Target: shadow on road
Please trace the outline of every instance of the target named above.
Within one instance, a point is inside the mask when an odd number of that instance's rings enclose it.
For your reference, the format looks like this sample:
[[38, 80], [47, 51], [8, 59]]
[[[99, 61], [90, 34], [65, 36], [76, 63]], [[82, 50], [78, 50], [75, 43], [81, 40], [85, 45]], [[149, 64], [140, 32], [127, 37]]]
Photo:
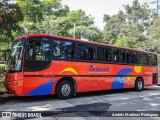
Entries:
[[[0, 102], [2, 99], [2, 103], [1, 101], [0, 104], [12, 101], [20, 101], [25, 102], [23, 101], [28, 102], [41, 101], [50, 100], [55, 101], [53, 100], [58, 100], [57, 96], [56, 95], [52, 95], [36, 96], [21, 96], [7, 95], [9, 96], [5, 95], [6, 96], [0, 95]], [[120, 90], [116, 90], [100, 91], [92, 92], [78, 93], [76, 97], [73, 98], [82, 98], [89, 97], [100, 96], [107, 95], [122, 94], [129, 93], [129, 92], [131, 93], [136, 91], [133, 89], [118, 89]], [[145, 91], [150, 91], [160, 89], [160, 87], [149, 87], [145, 88], [142, 92]]]
[[61, 108], [57, 109], [57, 111], [52, 112], [48, 111], [44, 111], [41, 113], [45, 116], [54, 116], [58, 117], [57, 116], [61, 117], [68, 116], [66, 117], [79, 116], [84, 117], [93, 116], [91, 117], [96, 116], [100, 116], [104, 114], [104, 113], [108, 111], [111, 106], [111, 104], [107, 103], [99, 102], [101, 103], [95, 103], [87, 104], [77, 105], [70, 107]]

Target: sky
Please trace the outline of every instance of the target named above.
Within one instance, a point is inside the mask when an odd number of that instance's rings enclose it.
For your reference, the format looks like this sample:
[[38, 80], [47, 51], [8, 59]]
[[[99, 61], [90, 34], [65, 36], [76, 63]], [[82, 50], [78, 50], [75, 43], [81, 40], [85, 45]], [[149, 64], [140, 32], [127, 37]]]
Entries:
[[[123, 9], [123, 5], [128, 5], [126, 4], [132, 5], [133, 0], [62, 0], [62, 4], [65, 5], [69, 6], [70, 10], [76, 10], [81, 9], [85, 11], [87, 15], [92, 15], [90, 16], [94, 17], [95, 25], [96, 26], [100, 28], [102, 30], [104, 26], [103, 19], [103, 15], [105, 14], [109, 15], [113, 15], [117, 13], [118, 13], [118, 11]], [[142, 3], [146, 1], [147, 0], [139, 0], [140, 3]]]

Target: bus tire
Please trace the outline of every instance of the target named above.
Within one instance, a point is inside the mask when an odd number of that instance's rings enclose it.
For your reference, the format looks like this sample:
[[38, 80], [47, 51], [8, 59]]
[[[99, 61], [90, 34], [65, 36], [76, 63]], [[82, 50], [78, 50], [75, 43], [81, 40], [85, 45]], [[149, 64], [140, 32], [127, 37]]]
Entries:
[[138, 91], [142, 91], [144, 88], [144, 82], [142, 78], [138, 78], [135, 82], [135, 90]]
[[74, 93], [73, 84], [73, 83], [67, 80], [64, 80], [60, 82], [57, 87], [56, 93], [58, 97], [58, 98], [63, 99], [67, 99], [72, 97]]

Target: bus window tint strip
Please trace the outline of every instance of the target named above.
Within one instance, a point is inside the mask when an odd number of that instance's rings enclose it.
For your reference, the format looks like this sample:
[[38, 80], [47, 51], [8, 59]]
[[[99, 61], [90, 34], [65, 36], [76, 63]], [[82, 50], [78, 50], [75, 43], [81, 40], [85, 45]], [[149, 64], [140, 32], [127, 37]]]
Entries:
[[[120, 49], [112, 47], [102, 46], [97, 46], [95, 49], [95, 46], [91, 44], [77, 42], [77, 48], [76, 46], [76, 42], [69, 41], [62, 39], [54, 39], [53, 42], [53, 56], [55, 60], [72, 60], [90, 62], [90, 61], [95, 62], [109, 63], [122, 64], [141, 65], [146, 65], [153, 66], [157, 65], [156, 59], [157, 59], [155, 54], [151, 54], [151, 53], [147, 55], [147, 53], [143, 52], [135, 51], [124, 49]], [[97, 50], [97, 54], [95, 53]], [[96, 58], [97, 60], [94, 59]], [[113, 53], [112, 51], [113, 49]], [[76, 51], [78, 52], [75, 52]]]

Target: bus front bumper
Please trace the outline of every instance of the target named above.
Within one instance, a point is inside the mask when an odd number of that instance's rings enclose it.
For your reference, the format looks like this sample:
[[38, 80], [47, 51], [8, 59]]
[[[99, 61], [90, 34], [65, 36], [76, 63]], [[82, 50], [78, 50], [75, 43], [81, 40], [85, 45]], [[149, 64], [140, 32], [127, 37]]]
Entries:
[[2, 82], [5, 88], [5, 89], [18, 96], [23, 96], [23, 85], [22, 80], [17, 80], [19, 81], [11, 81], [13, 82], [8, 81], [4, 81]]

